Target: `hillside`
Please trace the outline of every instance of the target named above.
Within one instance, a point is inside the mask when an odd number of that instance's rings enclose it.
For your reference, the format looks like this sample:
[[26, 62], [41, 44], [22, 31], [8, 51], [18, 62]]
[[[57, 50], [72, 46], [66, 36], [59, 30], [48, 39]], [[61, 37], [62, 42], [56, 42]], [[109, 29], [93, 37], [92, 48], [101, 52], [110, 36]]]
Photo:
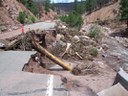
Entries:
[[24, 7], [25, 6], [20, 3], [16, 1], [18, 0], [2, 0], [2, 5], [0, 7], [0, 24], [5, 24], [14, 25], [19, 23], [17, 20], [17, 16], [18, 16], [20, 11], [24, 11], [27, 12], [27, 13], [32, 15], [32, 14], [29, 10]]
[[98, 20], [105, 21], [103, 20], [113, 19], [118, 15], [119, 11], [119, 2], [121, 0], [118, 0], [118, 2], [114, 3], [110, 5], [105, 6], [102, 8], [93, 12], [92, 13], [85, 16], [84, 17], [84, 22], [89, 23], [94, 22]]
[[73, 3], [55, 3], [54, 5], [56, 8], [61, 10], [65, 12], [69, 12], [73, 10]]

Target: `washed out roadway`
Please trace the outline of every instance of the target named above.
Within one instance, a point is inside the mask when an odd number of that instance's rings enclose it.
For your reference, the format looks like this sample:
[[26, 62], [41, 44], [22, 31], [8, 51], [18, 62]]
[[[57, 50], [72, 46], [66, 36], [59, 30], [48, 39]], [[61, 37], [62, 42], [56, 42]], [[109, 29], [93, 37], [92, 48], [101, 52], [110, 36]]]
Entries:
[[[24, 31], [25, 33], [29, 31], [27, 30], [38, 30], [36, 29], [43, 30], [49, 30], [54, 29], [54, 28], [56, 25], [57, 24], [53, 21], [46, 21], [44, 22], [40, 22], [27, 25], [24, 26]], [[12, 32], [7, 32], [0, 34], [0, 39], [3, 39], [1, 40], [14, 37], [21, 34], [22, 33], [21, 28], [20, 29], [11, 31]]]
[[26, 51], [0, 51], [0, 96], [67, 96], [68, 94], [68, 92], [64, 86], [62, 86], [62, 82], [60, 77], [58, 76], [50, 75], [40, 74], [25, 72], [22, 71], [22, 69], [25, 63], [27, 63], [29, 59], [31, 54], [35, 53], [36, 52]]

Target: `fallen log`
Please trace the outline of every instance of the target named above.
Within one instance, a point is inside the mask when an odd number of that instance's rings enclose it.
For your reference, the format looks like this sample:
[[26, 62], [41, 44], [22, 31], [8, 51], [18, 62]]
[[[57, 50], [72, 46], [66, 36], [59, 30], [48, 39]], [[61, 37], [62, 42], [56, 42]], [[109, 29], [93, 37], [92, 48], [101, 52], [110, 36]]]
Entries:
[[6, 50], [10, 50], [15, 49], [15, 47], [19, 45], [21, 42], [21, 38], [14, 40], [9, 43], [5, 49]]
[[72, 72], [73, 70], [73, 68], [69, 66], [69, 65], [65, 63], [61, 60], [52, 54], [44, 48], [38, 43], [36, 42], [34, 38], [35, 34], [34, 32], [31, 32], [32, 46], [33, 44], [34, 49], [42, 54], [45, 54], [48, 58], [56, 63], [65, 69]]

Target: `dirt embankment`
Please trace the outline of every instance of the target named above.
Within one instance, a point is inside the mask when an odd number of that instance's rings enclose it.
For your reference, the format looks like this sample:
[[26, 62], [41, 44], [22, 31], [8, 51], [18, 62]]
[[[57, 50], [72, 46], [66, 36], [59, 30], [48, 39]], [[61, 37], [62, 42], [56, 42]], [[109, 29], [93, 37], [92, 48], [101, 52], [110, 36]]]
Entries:
[[17, 0], [2, 0], [2, 5], [0, 7], [0, 24], [8, 24], [12, 25], [13, 24], [14, 25], [20, 22], [17, 21], [17, 16], [18, 16], [20, 11], [24, 11], [27, 12], [27, 13], [32, 15], [32, 13], [25, 7], [24, 6], [21, 2], [20, 4]]
[[87, 23], [96, 22], [98, 20], [105, 21], [103, 20], [115, 19], [113, 18], [117, 17], [118, 13], [119, 13], [119, 9], [120, 5], [119, 4], [120, 0], [117, 0], [119, 1], [115, 3], [110, 5], [107, 5], [100, 9], [91, 13], [92, 14], [88, 14], [88, 15], [84, 17], [84, 22]]

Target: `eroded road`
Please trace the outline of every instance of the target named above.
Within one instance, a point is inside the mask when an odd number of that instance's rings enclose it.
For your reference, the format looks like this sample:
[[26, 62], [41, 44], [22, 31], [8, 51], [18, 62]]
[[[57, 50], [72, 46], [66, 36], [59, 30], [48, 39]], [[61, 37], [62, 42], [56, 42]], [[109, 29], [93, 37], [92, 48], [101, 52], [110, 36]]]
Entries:
[[[53, 29], [56, 25], [57, 24], [53, 21], [44, 21], [46, 22], [41, 22], [28, 25], [25, 25], [24, 28], [25, 33], [29, 31], [27, 30], [36, 30], [37, 29], [42, 30], [46, 30]], [[4, 40], [5, 39], [14, 37], [21, 34], [22, 33], [21, 28], [20, 29], [12, 31], [13, 32], [7, 32], [0, 34], [0, 39]]]
[[[29, 60], [31, 55], [35, 53], [36, 52], [28, 51], [0, 51], [0, 96], [66, 96], [68, 95], [68, 91], [66, 89], [62, 84], [61, 77], [52, 75], [40, 74], [31, 73], [27, 72], [23, 72], [22, 70], [24, 66]], [[48, 30], [53, 28], [57, 25], [56, 24], [55, 22], [45, 21], [47, 22], [42, 22], [29, 25], [24, 26], [25, 32], [25, 33], [29, 30], [37, 29], [42, 30]], [[5, 39], [17, 36], [17, 35], [21, 34], [21, 29], [16, 30], [11, 32], [7, 32], [2, 34], [0, 34], [0, 39]]]
[[29, 59], [31, 54], [35, 53], [36, 52], [20, 51], [0, 51], [0, 96], [67, 96], [68, 92], [64, 86], [62, 86], [62, 82], [60, 77], [58, 76], [51, 75], [39, 74], [31, 73], [27, 72], [23, 72], [22, 69], [25, 63], [27, 63]]

